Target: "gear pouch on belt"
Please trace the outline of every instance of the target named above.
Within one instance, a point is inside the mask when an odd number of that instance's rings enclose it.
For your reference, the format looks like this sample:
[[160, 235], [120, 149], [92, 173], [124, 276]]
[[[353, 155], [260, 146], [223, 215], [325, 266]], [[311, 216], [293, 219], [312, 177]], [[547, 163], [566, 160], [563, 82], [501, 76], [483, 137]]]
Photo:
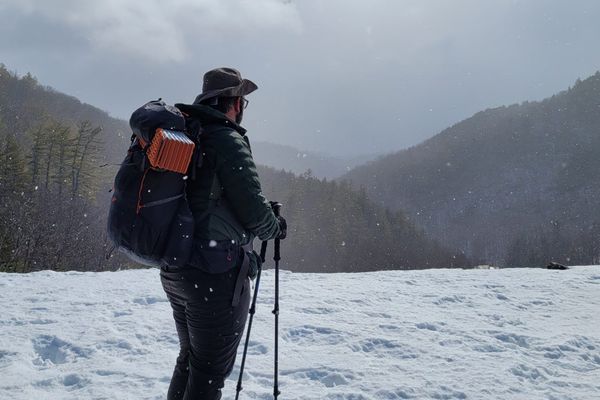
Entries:
[[235, 244], [230, 241], [217, 241], [197, 240], [194, 244], [193, 254], [190, 260], [189, 264], [210, 274], [218, 274], [230, 271], [240, 263], [240, 259], [241, 253], [239, 245]]

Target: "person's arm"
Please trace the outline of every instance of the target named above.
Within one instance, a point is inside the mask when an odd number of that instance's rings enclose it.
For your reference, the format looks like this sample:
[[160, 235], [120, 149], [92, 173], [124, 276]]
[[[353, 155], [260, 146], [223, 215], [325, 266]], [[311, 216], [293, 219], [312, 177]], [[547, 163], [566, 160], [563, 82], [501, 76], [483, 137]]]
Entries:
[[261, 240], [269, 240], [278, 237], [280, 233], [279, 222], [267, 200], [262, 193], [261, 187], [256, 167], [249, 146], [241, 135], [234, 131], [225, 131], [216, 133], [218, 136], [216, 172], [223, 191], [223, 195], [228, 201], [234, 214], [242, 225]]

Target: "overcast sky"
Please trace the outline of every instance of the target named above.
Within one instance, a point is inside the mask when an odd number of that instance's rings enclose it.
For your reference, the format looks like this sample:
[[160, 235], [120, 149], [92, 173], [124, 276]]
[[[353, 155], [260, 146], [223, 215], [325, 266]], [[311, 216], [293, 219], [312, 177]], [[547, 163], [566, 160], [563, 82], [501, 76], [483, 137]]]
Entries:
[[0, 0], [0, 62], [20, 74], [31, 72], [40, 82], [105, 110], [115, 117], [128, 118], [132, 110], [151, 98], [163, 97], [167, 102], [191, 102], [200, 91], [204, 71], [219, 66], [234, 66], [260, 86], [251, 96], [244, 122], [252, 139], [292, 145], [307, 150], [315, 150], [337, 155], [391, 152], [415, 144], [482, 109], [549, 96], [600, 70], [600, 0], [555, 1], [551, 0], [213, 0]]

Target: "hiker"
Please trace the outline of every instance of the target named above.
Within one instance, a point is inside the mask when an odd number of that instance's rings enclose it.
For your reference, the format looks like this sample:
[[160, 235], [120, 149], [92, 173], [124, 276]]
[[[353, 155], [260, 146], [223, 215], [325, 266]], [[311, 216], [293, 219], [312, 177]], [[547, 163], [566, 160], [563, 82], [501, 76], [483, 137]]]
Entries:
[[161, 267], [161, 282], [172, 307], [180, 345], [180, 350], [168, 392], [168, 399], [205, 400], [220, 399], [226, 377], [231, 373], [248, 314], [250, 299], [250, 276], [255, 274], [260, 261], [257, 253], [251, 250], [251, 246], [255, 236], [264, 241], [277, 238], [285, 238], [287, 226], [285, 219], [275, 216], [271, 204], [263, 195], [245, 129], [239, 125], [248, 102], [244, 97], [257, 89], [257, 85], [241, 76], [240, 72], [231, 68], [219, 68], [207, 72], [204, 76], [202, 92], [192, 104], [178, 104], [174, 105], [185, 115], [188, 134], [200, 138], [201, 160], [192, 166], [186, 189], [187, 200], [194, 219], [194, 230], [192, 255], [187, 265], [180, 267], [170, 265]]

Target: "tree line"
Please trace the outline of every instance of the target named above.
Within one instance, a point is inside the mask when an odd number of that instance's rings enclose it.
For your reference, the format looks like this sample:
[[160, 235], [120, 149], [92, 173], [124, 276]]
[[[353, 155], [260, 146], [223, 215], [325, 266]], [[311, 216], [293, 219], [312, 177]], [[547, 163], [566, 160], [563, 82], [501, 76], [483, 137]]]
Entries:
[[566, 232], [562, 228], [560, 222], [554, 220], [544, 226], [540, 226], [535, 230], [524, 232], [516, 237], [510, 244], [507, 255], [506, 264], [515, 267], [535, 267], [544, 266], [551, 262], [557, 262], [564, 265], [575, 265], [600, 264], [600, 223], [594, 223], [574, 233]]
[[88, 120], [73, 127], [48, 118], [45, 122], [33, 128], [20, 137], [4, 124], [0, 124], [0, 196], [1, 200], [0, 215], [0, 268], [5, 271], [21, 272], [42, 269], [64, 270], [69, 269], [95, 270], [104, 267], [105, 236], [101, 222], [105, 217], [105, 208], [98, 204], [98, 193], [103, 180], [98, 167], [103, 148], [100, 138], [101, 128], [93, 126]]

